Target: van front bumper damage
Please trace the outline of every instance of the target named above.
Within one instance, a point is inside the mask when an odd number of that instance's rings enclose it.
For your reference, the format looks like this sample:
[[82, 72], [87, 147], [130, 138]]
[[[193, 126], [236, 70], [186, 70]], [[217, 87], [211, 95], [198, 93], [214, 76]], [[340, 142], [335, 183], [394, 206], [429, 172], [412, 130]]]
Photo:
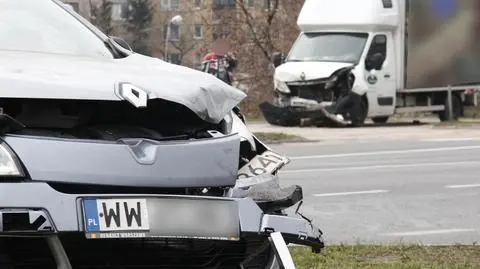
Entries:
[[259, 107], [265, 119], [269, 124], [283, 126], [295, 126], [318, 125], [323, 125], [326, 119], [322, 106], [312, 106], [308, 107], [294, 106], [278, 106], [270, 102], [265, 102], [261, 104], [260, 103]]
[[259, 107], [263, 114], [267, 122], [273, 125], [288, 126], [306, 126], [310, 125], [323, 126], [348, 126], [352, 124], [351, 120], [346, 120], [343, 115], [348, 115], [349, 118], [361, 116], [362, 112], [359, 107], [362, 105], [362, 97], [355, 92], [351, 92], [347, 95], [342, 97], [337, 101], [333, 102], [325, 102], [317, 103], [314, 101], [296, 97], [295, 99], [306, 105], [286, 105], [280, 106], [270, 102], [265, 102], [259, 105]]
[[[324, 246], [322, 232], [300, 214], [293, 216], [265, 214], [251, 198], [229, 198], [204, 196], [117, 194], [71, 194], [58, 192], [47, 183], [2, 183], [0, 190], [0, 233], [3, 239], [12, 241], [30, 239], [43, 240], [46, 246], [40, 247], [29, 241], [17, 245], [8, 243], [1, 249], [8, 253], [18, 248], [35, 248], [15, 261], [14, 253], [7, 260], [14, 265], [18, 262], [24, 264], [32, 259], [40, 262], [30, 268], [92, 268], [104, 264], [105, 268], [114, 268], [115, 262], [129, 264], [130, 268], [138, 268], [152, 266], [165, 267], [171, 264], [182, 263], [183, 268], [190, 268], [188, 262], [192, 262], [191, 268], [203, 261], [206, 268], [213, 267], [213, 263], [230, 269], [229, 263], [237, 263], [230, 268], [238, 268], [239, 263], [258, 262], [258, 255], [271, 255], [277, 264], [283, 264], [283, 268], [290, 268], [291, 260], [286, 244], [292, 243], [311, 247], [314, 252], [320, 252]], [[108, 201], [113, 198], [120, 202], [120, 209], [125, 199], [144, 200], [147, 208], [149, 228], [145, 231], [115, 231], [106, 233], [90, 228], [90, 224], [99, 224], [90, 218], [86, 207], [87, 201]], [[41, 253], [50, 258], [51, 264], [41, 263], [48, 257], [37, 257]], [[152, 254], [146, 255], [154, 248], [159, 248]], [[263, 266], [246, 268], [277, 268]], [[138, 262], [138, 267], [133, 266], [131, 262]], [[137, 253], [144, 258], [135, 259]], [[130, 261], [121, 255], [131, 256]], [[97, 204], [99, 213], [102, 208]], [[120, 248], [129, 244], [127, 249]], [[105, 266], [108, 262], [112, 267]]]
[[283, 126], [345, 126], [351, 123], [339, 118], [333, 113], [327, 111], [328, 106], [332, 103], [324, 104], [320, 104], [312, 106], [278, 106], [270, 102], [265, 102], [259, 105], [265, 119], [269, 124]]

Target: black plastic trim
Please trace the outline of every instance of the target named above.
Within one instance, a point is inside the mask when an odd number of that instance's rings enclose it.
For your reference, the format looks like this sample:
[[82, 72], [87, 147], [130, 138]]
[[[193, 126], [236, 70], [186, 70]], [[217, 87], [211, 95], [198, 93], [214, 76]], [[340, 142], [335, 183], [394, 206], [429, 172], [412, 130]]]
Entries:
[[377, 100], [379, 106], [392, 106], [394, 102], [394, 98], [392, 97], [378, 97]]

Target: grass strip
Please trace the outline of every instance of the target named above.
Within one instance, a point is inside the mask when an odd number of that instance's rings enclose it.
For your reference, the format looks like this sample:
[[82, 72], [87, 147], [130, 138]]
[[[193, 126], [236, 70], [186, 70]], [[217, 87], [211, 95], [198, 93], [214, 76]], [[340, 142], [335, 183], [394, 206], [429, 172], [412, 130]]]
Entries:
[[342, 268], [349, 269], [351, 268], [366, 269], [445, 269], [449, 268], [460, 269], [480, 268], [480, 246], [462, 246], [458, 245], [450, 246], [432, 246], [410, 245], [340, 245], [336, 246], [327, 246], [322, 254], [312, 254], [309, 248], [299, 247], [290, 247], [295, 264], [298, 269], [333, 269]]

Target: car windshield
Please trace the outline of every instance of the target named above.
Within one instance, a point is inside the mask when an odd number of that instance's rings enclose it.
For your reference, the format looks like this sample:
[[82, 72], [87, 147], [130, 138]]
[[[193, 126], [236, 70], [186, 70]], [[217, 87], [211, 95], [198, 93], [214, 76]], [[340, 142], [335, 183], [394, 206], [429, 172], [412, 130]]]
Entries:
[[52, 0], [0, 0], [0, 51], [14, 51], [44, 53], [59, 54], [79, 56], [107, 58], [114, 58], [111, 52], [105, 45], [103, 40], [96, 35], [88, 28], [65, 10], [58, 4]]
[[286, 61], [317, 61], [340, 62], [357, 63], [361, 56], [365, 46], [368, 35], [367, 33], [303, 33], [295, 43]]

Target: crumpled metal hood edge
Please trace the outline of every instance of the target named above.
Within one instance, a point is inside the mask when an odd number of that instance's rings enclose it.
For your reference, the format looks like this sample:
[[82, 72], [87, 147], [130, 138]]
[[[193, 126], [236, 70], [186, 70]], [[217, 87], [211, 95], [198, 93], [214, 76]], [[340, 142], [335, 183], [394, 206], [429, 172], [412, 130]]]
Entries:
[[246, 97], [245, 93], [227, 84], [213, 76], [187, 67], [171, 64], [159, 59], [136, 54], [120, 59], [85, 58], [61, 55], [19, 52], [0, 52], [0, 82], [2, 86], [1, 98], [34, 98], [92, 100], [121, 100], [114, 91], [120, 83], [129, 83], [144, 90], [148, 93], [148, 99], [154, 99], [158, 98], [184, 105], [205, 121], [213, 123], [218, 123], [236, 106]]

